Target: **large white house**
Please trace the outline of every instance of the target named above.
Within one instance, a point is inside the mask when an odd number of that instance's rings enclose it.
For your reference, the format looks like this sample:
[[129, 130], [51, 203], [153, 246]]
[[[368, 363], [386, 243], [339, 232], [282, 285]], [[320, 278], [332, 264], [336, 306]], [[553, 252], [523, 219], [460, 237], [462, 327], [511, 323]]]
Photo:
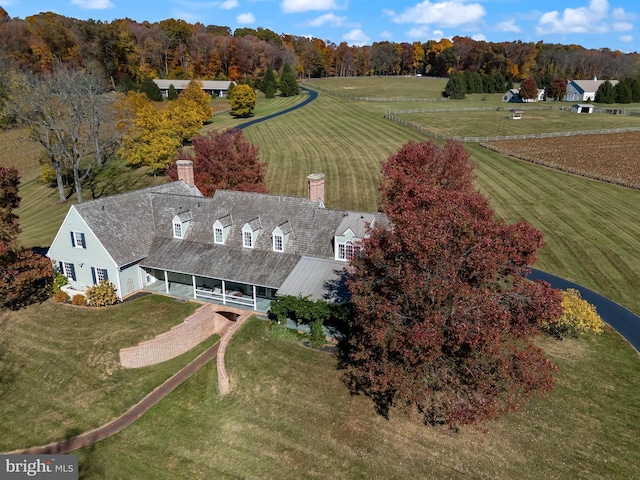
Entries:
[[[589, 80], [573, 80], [568, 83], [567, 88], [567, 92], [565, 96], [565, 101], [570, 102], [586, 102], [595, 100], [595, 95], [598, 89], [606, 80], [598, 80], [596, 76]], [[619, 82], [616, 80], [609, 80], [613, 87]]]
[[335, 297], [344, 267], [357, 250], [370, 225], [387, 224], [384, 214], [327, 209], [324, 205], [324, 174], [309, 175], [307, 180], [309, 196], [304, 198], [223, 190], [217, 190], [213, 198], [203, 197], [193, 183], [193, 170], [191, 161], [181, 160], [178, 166], [180, 180], [168, 184], [98, 199], [75, 205], [70, 208], [47, 254], [62, 273], [67, 277], [72, 288], [81, 292], [106, 279], [115, 285], [118, 297], [122, 299], [144, 290], [266, 311], [277, 294], [302, 295], [315, 299]]

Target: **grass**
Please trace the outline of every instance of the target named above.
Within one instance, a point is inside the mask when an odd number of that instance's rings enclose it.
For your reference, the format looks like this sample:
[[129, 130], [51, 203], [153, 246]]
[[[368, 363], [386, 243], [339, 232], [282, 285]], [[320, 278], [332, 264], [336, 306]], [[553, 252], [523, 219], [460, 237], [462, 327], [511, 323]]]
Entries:
[[487, 425], [487, 432], [473, 427], [454, 433], [446, 428], [426, 427], [392, 412], [389, 421], [375, 414], [368, 398], [348, 395], [334, 357], [269, 336], [267, 322], [252, 319], [234, 337], [227, 351], [227, 363], [233, 390], [223, 398], [218, 397], [215, 364], [208, 365], [133, 425], [123, 432], [79, 453], [82, 478], [192, 479], [197, 478], [293, 479], [308, 478], [479, 478], [503, 479], [574, 478], [635, 478], [640, 457], [637, 446], [640, 435], [640, 360], [617, 335], [609, 333], [560, 342], [546, 338], [541, 344], [560, 368], [553, 393], [535, 400], [522, 411]]
[[395, 116], [428, 129], [435, 133], [448, 136], [473, 137], [524, 135], [559, 132], [611, 129], [634, 127], [640, 126], [639, 118], [627, 115], [615, 115], [598, 113], [589, 115], [572, 113], [567, 110], [525, 110], [521, 120], [509, 120], [509, 112], [501, 109], [498, 111], [445, 112], [397, 113]]
[[120, 415], [212, 343], [211, 339], [184, 355], [158, 365], [139, 369], [123, 369], [119, 363], [119, 349], [136, 345], [180, 323], [199, 306], [194, 303], [180, 303], [163, 296], [146, 296], [104, 309], [56, 304], [50, 301], [15, 312], [6, 312], [0, 315], [2, 334], [0, 341], [0, 378], [2, 387], [0, 391], [0, 452], [42, 444], [97, 427]]
[[422, 77], [335, 77], [323, 79], [312, 79], [304, 81], [304, 85], [314, 86], [334, 92], [340, 95], [346, 95], [356, 97], [385, 98], [421, 98], [428, 99], [441, 98], [447, 82], [447, 79], [437, 79]]
[[29, 134], [27, 129], [11, 129], [7, 130], [0, 130], [0, 143], [3, 147], [0, 151], [0, 167], [12, 167], [17, 169], [20, 173], [20, 179], [23, 184], [39, 178], [40, 176], [40, 165], [38, 161], [38, 156], [43, 150], [41, 146], [36, 142], [29, 139]]

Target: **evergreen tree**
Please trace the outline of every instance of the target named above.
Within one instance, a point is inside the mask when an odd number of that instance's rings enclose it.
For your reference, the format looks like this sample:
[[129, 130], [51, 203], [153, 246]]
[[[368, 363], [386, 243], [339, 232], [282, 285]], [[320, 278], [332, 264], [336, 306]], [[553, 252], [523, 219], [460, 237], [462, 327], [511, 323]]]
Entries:
[[179, 95], [173, 84], [170, 84], [168, 90], [168, 95], [167, 97], [169, 101], [178, 99]]
[[281, 75], [279, 84], [279, 88], [283, 96], [287, 97], [294, 96], [299, 94], [299, 89], [296, 78], [295, 74], [291, 66], [286, 62], [283, 67]]
[[625, 104], [633, 102], [633, 96], [631, 87], [628, 79], [624, 79], [614, 86], [614, 90], [615, 102]]
[[151, 78], [145, 78], [139, 90], [146, 95], [150, 100], [155, 101], [162, 101], [162, 95], [158, 86]]
[[615, 102], [615, 94], [614, 89], [611, 83], [607, 80], [601, 84], [598, 88], [596, 92], [594, 101], [597, 103], [611, 104]]
[[128, 73], [123, 74], [123, 75], [117, 88], [118, 91], [123, 93], [127, 93], [132, 90], [136, 90], [136, 86], [135, 84]]
[[274, 98], [277, 88], [277, 84], [273, 69], [269, 66], [266, 71], [264, 76], [260, 84], [260, 90], [264, 93], [266, 98]]
[[447, 83], [444, 91], [442, 95], [451, 99], [464, 99], [466, 95], [467, 90], [465, 81], [464, 74], [458, 73], [454, 73], [450, 78]]

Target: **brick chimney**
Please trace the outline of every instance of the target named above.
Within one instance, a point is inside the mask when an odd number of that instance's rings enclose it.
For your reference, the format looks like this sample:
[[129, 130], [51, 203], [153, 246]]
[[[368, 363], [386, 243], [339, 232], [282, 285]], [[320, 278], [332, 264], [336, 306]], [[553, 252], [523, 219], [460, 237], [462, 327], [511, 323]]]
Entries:
[[182, 180], [186, 183], [191, 186], [195, 186], [194, 179], [193, 162], [190, 160], [177, 160], [176, 163], [177, 166], [178, 180]]
[[318, 173], [316, 174], [311, 174], [307, 176], [308, 183], [308, 187], [309, 201], [313, 203], [316, 202], [320, 202], [324, 207], [324, 174]]

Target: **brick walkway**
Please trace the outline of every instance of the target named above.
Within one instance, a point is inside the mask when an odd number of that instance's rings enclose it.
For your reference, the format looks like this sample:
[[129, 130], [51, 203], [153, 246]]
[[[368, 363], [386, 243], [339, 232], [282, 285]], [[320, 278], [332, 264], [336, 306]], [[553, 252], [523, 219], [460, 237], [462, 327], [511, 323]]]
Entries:
[[256, 312], [247, 312], [237, 318], [236, 322], [229, 322], [220, 333], [221, 339], [215, 344], [179, 371], [150, 393], [137, 404], [132, 407], [120, 417], [98, 428], [62, 441], [41, 446], [7, 452], [9, 454], [64, 454], [85, 447], [116, 434], [134, 422], [211, 360], [217, 357], [217, 362], [219, 389], [222, 395], [229, 390], [229, 379], [226, 373], [224, 361], [225, 348], [232, 336], [244, 322], [248, 318]]

